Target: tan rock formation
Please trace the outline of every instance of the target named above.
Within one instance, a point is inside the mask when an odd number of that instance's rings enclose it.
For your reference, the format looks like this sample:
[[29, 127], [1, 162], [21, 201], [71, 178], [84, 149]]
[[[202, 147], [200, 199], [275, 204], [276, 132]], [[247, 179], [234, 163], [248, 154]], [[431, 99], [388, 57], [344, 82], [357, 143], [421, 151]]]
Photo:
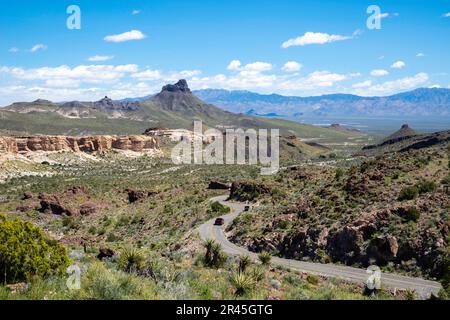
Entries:
[[41, 136], [19, 137], [0, 136], [0, 153], [25, 153], [39, 151], [49, 152], [56, 151], [64, 151], [83, 152], [90, 153], [116, 149], [117, 150], [123, 150], [139, 152], [144, 152], [148, 150], [154, 150], [159, 149], [159, 143], [157, 137], [145, 136], [109, 136], [103, 135], [101, 136], [86, 136], [80, 137], [58, 136]]

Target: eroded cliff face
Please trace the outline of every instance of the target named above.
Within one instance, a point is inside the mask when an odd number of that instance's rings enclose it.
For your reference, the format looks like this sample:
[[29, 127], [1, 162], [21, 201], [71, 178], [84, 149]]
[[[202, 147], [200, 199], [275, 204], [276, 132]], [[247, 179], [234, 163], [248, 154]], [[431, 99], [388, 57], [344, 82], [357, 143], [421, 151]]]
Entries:
[[41, 151], [47, 152], [58, 151], [63, 151], [84, 152], [88, 153], [99, 152], [110, 150], [121, 150], [139, 152], [145, 152], [151, 150], [155, 150], [159, 149], [159, 142], [156, 137], [144, 136], [109, 136], [103, 135], [101, 136], [85, 136], [81, 137], [59, 136], [38, 136], [20, 137], [0, 136], [0, 153], [23, 153]]

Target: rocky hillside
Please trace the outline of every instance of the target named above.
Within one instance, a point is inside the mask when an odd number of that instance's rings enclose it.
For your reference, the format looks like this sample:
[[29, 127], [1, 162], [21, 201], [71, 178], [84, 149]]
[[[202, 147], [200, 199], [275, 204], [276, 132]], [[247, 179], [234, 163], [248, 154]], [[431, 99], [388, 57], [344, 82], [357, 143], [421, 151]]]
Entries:
[[236, 219], [228, 230], [233, 241], [256, 252], [267, 251], [276, 255], [303, 260], [334, 262], [364, 266], [374, 263], [391, 271], [430, 275], [438, 278], [444, 274], [448, 257], [450, 220], [449, 215], [450, 201], [448, 186], [450, 181], [449, 168], [450, 147], [448, 141], [444, 144], [437, 144], [418, 149], [411, 148], [403, 152], [394, 152], [365, 161], [348, 169], [312, 166], [294, 167], [286, 170], [272, 180], [235, 181], [231, 190], [231, 199], [255, 202], [254, 210]]
[[414, 149], [420, 149], [435, 146], [446, 146], [450, 141], [450, 131], [445, 131], [428, 134], [419, 134], [415, 131], [405, 124], [402, 128], [384, 139], [378, 144], [365, 146], [360, 154], [369, 155], [380, 154], [390, 152], [402, 152]]

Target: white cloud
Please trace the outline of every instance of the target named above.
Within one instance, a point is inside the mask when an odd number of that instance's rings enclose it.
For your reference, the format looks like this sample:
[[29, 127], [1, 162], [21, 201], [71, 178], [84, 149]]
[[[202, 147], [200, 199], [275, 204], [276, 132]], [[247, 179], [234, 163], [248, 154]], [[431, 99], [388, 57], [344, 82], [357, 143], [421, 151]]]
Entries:
[[138, 10], [136, 9], [132, 11], [132, 15], [137, 15], [141, 13], [141, 10]]
[[372, 85], [372, 81], [368, 80], [366, 81], [365, 81], [353, 84], [352, 87], [355, 88], [361, 88], [370, 87]]
[[385, 95], [395, 93], [400, 91], [404, 91], [409, 90], [416, 88], [421, 85], [425, 84], [429, 78], [427, 73], [422, 72], [415, 75], [416, 76], [407, 77], [374, 85], [370, 87], [362, 89], [359, 89], [354, 93], [364, 95]]
[[380, 76], [385, 76], [389, 74], [389, 72], [385, 70], [381, 69], [375, 69], [370, 72], [370, 75], [379, 77]]
[[406, 66], [406, 64], [402, 61], [398, 61], [394, 62], [391, 66], [391, 68], [398, 69], [400, 69]]
[[81, 65], [71, 68], [67, 65], [63, 65], [58, 67], [44, 67], [40, 68], [26, 69], [15, 67], [0, 67], [0, 72], [11, 76], [18, 79], [32, 81], [44, 81], [53, 86], [58, 83], [62, 83], [65, 81], [72, 83], [93, 83], [97, 84], [108, 83], [112, 83], [116, 82], [128, 74], [138, 72], [138, 66], [133, 64], [121, 65], [116, 66], [108, 65]]
[[256, 72], [258, 73], [272, 70], [273, 67], [272, 64], [265, 62], [261, 62], [259, 61], [247, 64], [244, 67], [239, 60], [232, 60], [227, 67], [227, 69], [231, 71], [252, 72]]
[[432, 84], [434, 85], [429, 86], [429, 88], [441, 88], [441, 85], [437, 84]]
[[415, 56], [418, 57], [423, 57], [426, 55], [423, 53], [419, 53]]
[[134, 78], [138, 79], [140, 81], [151, 81], [158, 80], [162, 78], [160, 71], [156, 70], [149, 70], [149, 69], [144, 71], [132, 74], [131, 77]]
[[442, 16], [446, 17], [450, 17], [450, 12], [446, 13]]
[[92, 56], [87, 59], [90, 61], [95, 62], [102, 61], [106, 61], [110, 60], [114, 58], [114, 56], [108, 56], [94, 55], [96, 56]]
[[273, 67], [272, 64], [265, 62], [259, 62], [260, 61], [256, 62], [250, 63], [243, 67], [243, 71], [258, 72], [270, 71]]
[[34, 53], [35, 52], [39, 51], [40, 50], [44, 50], [48, 48], [47, 45], [43, 44], [37, 44], [33, 46], [30, 50], [30, 51]]
[[134, 40], [141, 40], [147, 37], [142, 32], [138, 30], [132, 30], [130, 31], [119, 34], [113, 35], [109, 35], [104, 38], [105, 41], [117, 43]]
[[302, 67], [302, 64], [299, 63], [295, 61], [287, 61], [282, 68], [283, 71], [288, 72], [295, 72], [299, 71]]
[[164, 81], [166, 82], [177, 81], [180, 79], [190, 79], [203, 73], [199, 70], [185, 70], [179, 71], [163, 72], [159, 70], [154, 70], [148, 69], [141, 72], [131, 74], [131, 77], [140, 81]]
[[227, 67], [228, 70], [235, 71], [239, 70], [241, 66], [241, 62], [238, 60], [234, 60], [232, 61], [231, 61]]
[[10, 53], [15, 53], [19, 52], [19, 49], [17, 47], [13, 47], [8, 50]]
[[288, 48], [292, 46], [303, 46], [313, 44], [323, 44], [337, 41], [341, 41], [351, 39], [351, 36], [335, 35], [331, 35], [326, 33], [306, 32], [305, 34], [296, 38], [290, 39], [283, 43], [282, 46], [284, 48]]

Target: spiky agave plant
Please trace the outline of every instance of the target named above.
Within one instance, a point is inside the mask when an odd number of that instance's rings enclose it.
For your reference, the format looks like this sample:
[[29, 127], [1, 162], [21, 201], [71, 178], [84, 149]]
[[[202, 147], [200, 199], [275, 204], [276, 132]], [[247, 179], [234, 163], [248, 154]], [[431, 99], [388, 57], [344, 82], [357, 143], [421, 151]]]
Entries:
[[249, 292], [254, 288], [255, 284], [255, 282], [252, 276], [243, 272], [237, 271], [239, 272], [233, 272], [233, 273], [230, 278], [230, 282], [235, 289], [235, 295], [240, 296], [241, 296]]
[[271, 258], [271, 255], [267, 252], [264, 252], [260, 253], [258, 257], [260, 261], [263, 265], [267, 265], [266, 266], [270, 264], [272, 256]]
[[225, 263], [226, 259], [226, 255], [222, 252], [222, 248], [219, 243], [214, 243], [213, 247], [212, 248], [212, 266], [217, 268], [221, 266]]
[[143, 268], [146, 258], [145, 254], [140, 250], [136, 248], [132, 247], [127, 247], [120, 253], [119, 263], [119, 267], [124, 271], [129, 273], [136, 272], [140, 272]]
[[204, 246], [206, 250], [204, 258], [205, 265], [210, 266], [212, 265], [213, 257], [213, 249], [215, 245], [215, 241], [210, 239], [204, 242]]
[[247, 268], [251, 263], [251, 259], [248, 255], [244, 255], [239, 258], [239, 265], [238, 267], [240, 272], [245, 272]]

